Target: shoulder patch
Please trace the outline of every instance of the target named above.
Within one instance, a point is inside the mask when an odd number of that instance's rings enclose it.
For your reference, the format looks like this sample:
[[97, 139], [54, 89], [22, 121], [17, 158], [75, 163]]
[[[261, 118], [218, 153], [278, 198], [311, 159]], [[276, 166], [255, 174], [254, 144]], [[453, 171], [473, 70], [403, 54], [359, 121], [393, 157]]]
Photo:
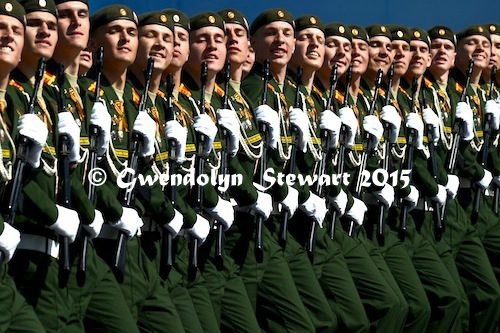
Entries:
[[186, 87], [182, 82], [179, 87], [179, 92], [183, 95], [188, 96], [186, 97], [191, 97], [191, 93], [187, 87]]
[[44, 83], [48, 85], [53, 85], [55, 82], [57, 78], [56, 75], [51, 74], [46, 71], [45, 70], [44, 77]]
[[462, 93], [464, 88], [457, 82], [455, 84], [455, 88], [457, 92]]
[[215, 92], [222, 97], [223, 97], [225, 93], [223, 89], [216, 83], [214, 89]]
[[9, 82], [9, 85], [14, 87], [21, 91], [24, 91], [24, 88], [20, 85], [13, 79], [12, 78]]
[[288, 79], [287, 78], [287, 83], [293, 88], [295, 89], [296, 87], [296, 85]]
[[137, 105], [139, 105], [140, 101], [140, 97], [141, 98], [139, 94], [137, 93], [136, 89], [132, 87], [132, 98], [133, 102]]

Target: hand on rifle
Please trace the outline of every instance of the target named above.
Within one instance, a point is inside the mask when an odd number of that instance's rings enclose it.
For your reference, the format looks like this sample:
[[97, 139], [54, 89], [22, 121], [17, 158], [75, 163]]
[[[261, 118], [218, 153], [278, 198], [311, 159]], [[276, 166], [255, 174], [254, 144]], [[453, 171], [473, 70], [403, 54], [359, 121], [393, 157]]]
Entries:
[[188, 131], [187, 133], [187, 128], [183, 127], [178, 121], [174, 120], [170, 120], [164, 125], [164, 129], [165, 135], [168, 141], [173, 140], [175, 141], [175, 147], [176, 163], [183, 163], [185, 160], [185, 154], [187, 137]]
[[437, 194], [433, 197], [430, 199], [432, 200], [438, 203], [440, 204], [438, 205], [443, 205], [446, 203], [447, 197], [447, 192], [445, 186], [441, 185], [438, 184], [438, 190]]
[[288, 210], [291, 218], [292, 215], [293, 216], [298, 207], [298, 200], [299, 194], [297, 190], [295, 188], [288, 186], [288, 193], [286, 197], [281, 202], [282, 208]]
[[389, 124], [391, 137], [385, 138], [388, 142], [392, 143], [396, 143], [397, 138], [399, 135], [402, 120], [397, 110], [394, 106], [390, 105], [385, 105], [380, 113], [380, 117], [385, 123]]
[[333, 149], [337, 148], [339, 140], [340, 131], [342, 123], [340, 118], [333, 112], [329, 110], [325, 110], [320, 114], [320, 118], [319, 125], [321, 130], [327, 130], [330, 138], [330, 146], [329, 148]]
[[174, 215], [171, 220], [163, 225], [163, 228], [167, 229], [172, 235], [174, 239], [178, 234], [182, 228], [183, 224], [183, 218], [182, 214], [175, 209], [174, 210]]
[[20, 241], [20, 232], [9, 224], [4, 222], [4, 227], [3, 231], [0, 235], [0, 251], [4, 253], [5, 261], [3, 262], [8, 262], [12, 258], [17, 247]]
[[262, 186], [258, 185], [259, 184], [254, 183], [254, 186], [258, 189], [257, 192], [257, 200], [253, 205], [249, 206], [250, 212], [251, 213], [255, 213], [262, 216], [264, 221], [268, 219], [272, 212], [273, 208], [272, 199], [271, 195], [268, 194], [260, 190], [259, 189], [260, 186], [263, 190]]
[[379, 143], [381, 138], [383, 135], [383, 127], [380, 121], [376, 116], [372, 115], [369, 115], [364, 117], [363, 122], [363, 127], [364, 131], [370, 134], [370, 137], [372, 141], [372, 146], [375, 147]]
[[238, 151], [239, 147], [240, 133], [240, 126], [239, 121], [236, 114], [233, 110], [225, 109], [218, 109], [217, 112], [218, 122], [221, 127], [225, 128], [229, 137], [229, 143], [228, 152], [230, 156], [235, 156]]
[[385, 184], [385, 185], [382, 189], [378, 191], [374, 191], [372, 194], [375, 196], [378, 201], [387, 207], [391, 207], [394, 202], [395, 198], [395, 193], [394, 189], [391, 185], [387, 184]]
[[493, 100], [489, 100], [486, 102], [485, 109], [485, 114], [491, 114], [492, 124], [492, 130], [496, 132], [499, 128], [500, 118], [500, 104]]
[[424, 127], [423, 122], [420, 116], [416, 113], [409, 113], [406, 117], [406, 127], [409, 128], [413, 129], [415, 132], [415, 139], [416, 139], [414, 143], [416, 148], [420, 150], [423, 149], [423, 135]]
[[433, 140], [433, 144], [435, 145], [439, 142], [440, 134], [439, 125], [440, 127], [440, 121], [436, 113], [430, 108], [425, 108], [422, 112], [422, 116], [425, 124], [431, 127], [432, 128], [432, 132], [431, 132]]
[[458, 176], [451, 174], [447, 174], [448, 180], [445, 186], [448, 196], [450, 199], [454, 199], [456, 197], [459, 187], [460, 183], [459, 178]]
[[460, 133], [461, 138], [466, 141], [471, 141], [474, 137], [474, 131], [473, 114], [472, 110], [469, 105], [465, 102], [459, 102], [456, 107], [456, 112], [455, 117], [463, 122], [463, 126], [461, 126]]
[[406, 204], [408, 208], [408, 212], [409, 212], [415, 208], [417, 206], [419, 198], [419, 192], [414, 185], [410, 185], [410, 192], [407, 196], [403, 197], [403, 200], [405, 204]]
[[55, 223], [47, 227], [59, 235], [63, 236], [68, 237], [70, 243], [74, 242], [76, 238], [80, 224], [80, 220], [77, 211], [55, 204], [58, 212], [58, 216]]
[[356, 198], [353, 198], [353, 204], [350, 209], [346, 212], [345, 216], [349, 218], [355, 222], [358, 226], [362, 225], [364, 221], [364, 217], [367, 211], [367, 207], [364, 202]]
[[343, 125], [345, 125], [346, 130], [346, 148], [351, 149], [355, 142], [355, 138], [358, 128], [358, 121], [354, 112], [350, 107], [344, 107], [339, 110], [339, 115]]
[[347, 207], [348, 202], [348, 198], [346, 193], [341, 189], [338, 195], [333, 197], [331, 196], [327, 196], [327, 199], [329, 203], [333, 205], [338, 212], [338, 217], [340, 217], [344, 215]]
[[94, 219], [92, 223], [88, 225], [82, 225], [84, 229], [88, 232], [89, 236], [88, 234], [89, 239], [93, 239], [97, 237], [100, 233], [101, 230], [104, 223], [104, 219], [102, 213], [98, 210], [93, 210], [95, 211], [95, 215]]
[[267, 124], [268, 130], [268, 135], [267, 133], [268, 141], [268, 146], [274, 149], [277, 149], [277, 144], [280, 139], [280, 125], [278, 113], [271, 108], [267, 105], [260, 105], [255, 110], [257, 122]]
[[98, 100], [93, 106], [90, 117], [90, 125], [94, 125], [99, 129], [100, 133], [98, 136], [97, 148], [97, 152], [98, 156], [104, 156], [108, 148], [110, 140], [111, 125], [112, 121], [111, 117], [104, 103]]
[[326, 204], [324, 199], [315, 194], [311, 192], [309, 198], [303, 203], [299, 207], [308, 217], [313, 218], [320, 227], [321, 228], [323, 227], [323, 223], [327, 210]]
[[143, 140], [143, 149], [139, 152], [139, 156], [142, 157], [152, 156], [155, 151], [155, 147], [154, 142], [155, 144], [156, 128], [156, 122], [145, 112], [139, 112], [135, 120], [133, 130], [138, 132], [142, 134]]
[[133, 208], [123, 207], [122, 215], [118, 221], [110, 223], [112, 227], [113, 227], [118, 229], [127, 235], [129, 239], [133, 238], [136, 234], [141, 235], [141, 227], [143, 226], [143, 222], [137, 211]]
[[197, 218], [192, 228], [188, 229], [189, 235], [198, 239], [200, 244], [198, 245], [200, 245], [205, 241], [209, 234], [210, 230], [210, 224], [208, 220], [201, 216], [202, 215], [197, 214]]
[[477, 183], [478, 186], [483, 190], [484, 190], [489, 187], [493, 179], [492, 173], [489, 170], [485, 169], [484, 170], [484, 175]]
[[69, 163], [76, 162], [80, 159], [80, 128], [75, 121], [71, 112], [63, 112], [58, 114], [58, 130], [60, 135], [64, 134], [68, 137], [69, 143]]
[[196, 132], [203, 134], [207, 139], [204, 143], [203, 153], [206, 157], [210, 152], [217, 133], [217, 128], [216, 126], [208, 114], [201, 114], [196, 117], [195, 118], [193, 126]]
[[18, 125], [18, 130], [19, 134], [28, 138], [32, 143], [29, 150], [29, 154], [27, 157], [27, 161], [32, 167], [37, 168], [40, 166], [40, 159], [42, 152], [43, 147], [46, 143], [47, 138], [48, 134], [48, 130], [46, 125], [37, 115], [33, 114], [25, 114], [20, 117]]
[[310, 139], [309, 124], [309, 120], [307, 116], [301, 109], [297, 108], [292, 108], [290, 111], [290, 125], [296, 127], [298, 132], [298, 148], [305, 153], [307, 150], [307, 144]]
[[207, 213], [223, 225], [225, 231], [230, 228], [234, 222], [234, 210], [233, 206], [229, 200], [225, 200], [219, 197], [217, 203], [215, 207], [206, 209]]

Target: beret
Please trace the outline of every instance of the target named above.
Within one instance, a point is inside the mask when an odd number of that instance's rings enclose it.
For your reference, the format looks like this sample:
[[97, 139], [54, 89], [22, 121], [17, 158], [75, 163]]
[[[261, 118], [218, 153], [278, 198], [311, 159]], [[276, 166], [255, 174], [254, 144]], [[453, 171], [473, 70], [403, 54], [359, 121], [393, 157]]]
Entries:
[[347, 26], [341, 23], [335, 22], [337, 23], [330, 23], [326, 25], [325, 32], [325, 36], [328, 37], [333, 36], [337, 36], [347, 38], [351, 43], [353, 38], [352, 34], [351, 29]]
[[232, 9], [224, 9], [217, 12], [222, 18], [225, 22], [225, 23], [229, 23], [238, 24], [244, 27], [248, 34], [249, 30], [249, 26], [248, 22], [246, 18], [240, 11]]
[[55, 0], [56, 5], [60, 5], [59, 4], [71, 1], [76, 1], [81, 2], [87, 5], [88, 7], [88, 1], [86, 0]]
[[137, 26], [138, 20], [136, 13], [128, 7], [124, 5], [119, 4], [115, 4], [103, 8], [95, 12], [90, 18], [91, 28], [91, 32], [102, 26], [116, 20], [128, 20], [134, 22]]
[[500, 25], [494, 23], [490, 23], [488, 24], [484, 24], [483, 27], [487, 29], [491, 35], [495, 34], [496, 35], [500, 35]]
[[187, 15], [180, 11], [176, 9], [168, 8], [161, 11], [170, 19], [171, 18], [174, 23], [174, 25], [185, 29], [188, 31], [190, 30], [190, 25], [189, 18]]
[[411, 40], [414, 41], [420, 41], [425, 42], [429, 47], [431, 43], [430, 38], [427, 32], [427, 31], [424, 30], [419, 28], [411, 28]]
[[153, 11], [155, 12], [150, 12], [144, 13], [139, 16], [139, 27], [154, 24], [164, 26], [168, 28], [173, 32], [174, 30], [174, 23], [171, 17], [170, 20], [167, 15], [164, 12], [160, 11]]
[[353, 39], [360, 39], [368, 43], [368, 34], [365, 28], [361, 26], [357, 25], [348, 25], [349, 28], [351, 32]]
[[298, 32], [305, 29], [310, 28], [316, 28], [324, 32], [325, 32], [325, 26], [323, 22], [317, 16], [309, 15], [305, 15], [301, 16], [295, 20], [295, 31]]
[[24, 25], [26, 25], [25, 9], [24, 8], [20, 3], [15, 0], [0, 0], [0, 15], [5, 15], [13, 17], [17, 19]]
[[456, 37], [453, 31], [448, 27], [440, 25], [438, 25], [431, 28], [427, 31], [431, 40], [431, 41], [435, 39], [441, 38], [442, 39], [446, 39], [450, 41], [455, 45], [456, 45], [457, 41]]
[[20, 0], [19, 3], [24, 7], [26, 14], [33, 12], [47, 12], [57, 17], [57, 12], [56, 5], [54, 1], [55, 0]]
[[389, 27], [391, 34], [392, 38], [391, 36], [392, 41], [399, 40], [403, 41], [409, 44], [410, 44], [411, 38], [411, 33], [410, 29], [406, 28], [406, 27], [398, 25], [390, 25]]
[[224, 21], [220, 15], [214, 12], [203, 12], [190, 17], [190, 32], [197, 30], [201, 28], [210, 26], [219, 28], [225, 32], [225, 25]]
[[265, 11], [258, 15], [252, 23], [250, 29], [250, 35], [252, 35], [261, 27], [268, 24], [276, 21], [280, 21], [288, 23], [295, 29], [295, 24], [294, 19], [291, 13], [283, 9], [278, 8], [274, 8]]
[[478, 35], [483, 36], [490, 40], [490, 34], [489, 29], [484, 28], [482, 25], [473, 25], [464, 29], [457, 33], [457, 41], [459, 41], [467, 37]]
[[366, 30], [368, 34], [369, 38], [375, 37], [378, 36], [382, 36], [386, 37], [390, 39], [392, 38], [391, 32], [387, 26], [378, 24], [374, 24], [366, 27]]

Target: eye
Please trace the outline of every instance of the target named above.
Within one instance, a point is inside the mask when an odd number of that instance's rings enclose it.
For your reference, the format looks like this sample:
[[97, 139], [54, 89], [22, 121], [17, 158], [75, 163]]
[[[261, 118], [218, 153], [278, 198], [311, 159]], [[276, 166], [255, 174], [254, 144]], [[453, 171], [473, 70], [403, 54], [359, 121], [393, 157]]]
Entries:
[[80, 18], [84, 18], [88, 17], [88, 11], [83, 10], [81, 11], [80, 11], [78, 15]]

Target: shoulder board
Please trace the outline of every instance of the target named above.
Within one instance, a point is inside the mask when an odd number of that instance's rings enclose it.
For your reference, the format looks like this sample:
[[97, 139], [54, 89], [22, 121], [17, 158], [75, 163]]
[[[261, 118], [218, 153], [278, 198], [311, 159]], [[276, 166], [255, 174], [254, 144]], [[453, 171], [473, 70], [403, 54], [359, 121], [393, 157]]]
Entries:
[[386, 92], [385, 90], [379, 87], [378, 92], [381, 97], [385, 98]]
[[342, 105], [344, 102], [344, 97], [342, 93], [337, 90], [335, 90], [335, 99], [337, 99]]
[[318, 95], [322, 97], [323, 95], [321, 91], [314, 85], [312, 87], [313, 91], [317, 93]]
[[51, 74], [46, 71], [45, 70], [44, 77], [44, 83], [49, 85], [53, 85], [57, 78], [56, 75]]
[[223, 97], [225, 93], [223, 89], [216, 83], [214, 89], [215, 92], [222, 97]]
[[274, 92], [275, 92], [275, 88], [269, 83], [268, 84], [268, 89]]
[[455, 88], [457, 92], [461, 93], [463, 92], [463, 88], [457, 81], [455, 84]]
[[427, 87], [432, 87], [432, 83], [428, 78], [424, 78], [424, 82]]
[[183, 84], [181, 82], [181, 85], [179, 87], [179, 92], [183, 95], [188, 96], [186, 97], [191, 97], [191, 93], [187, 87]]
[[137, 93], [136, 89], [132, 87], [132, 97], [133, 101], [137, 106], [140, 102], [140, 98], [141, 98], [139, 94]]
[[288, 79], [287, 78], [287, 83], [293, 88], [295, 89], [296, 87], [296, 85]]
[[9, 85], [14, 87], [21, 91], [24, 91], [24, 88], [20, 85], [13, 79], [12, 78], [9, 82]]
[[164, 99], [166, 98], [166, 94], [163, 92], [159, 90], [157, 91], [157, 95]]

